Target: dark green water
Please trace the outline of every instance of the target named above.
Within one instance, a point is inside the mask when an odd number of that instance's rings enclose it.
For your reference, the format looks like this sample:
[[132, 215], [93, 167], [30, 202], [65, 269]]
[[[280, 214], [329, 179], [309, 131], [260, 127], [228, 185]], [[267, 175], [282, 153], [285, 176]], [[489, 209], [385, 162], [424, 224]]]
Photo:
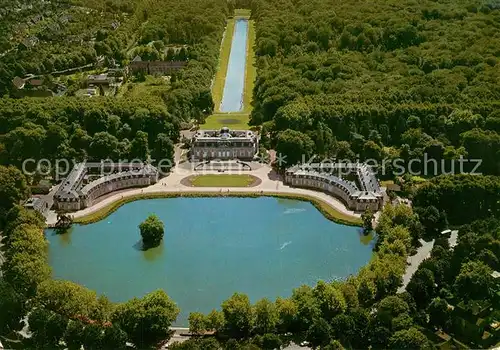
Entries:
[[[72, 280], [107, 296], [113, 301], [122, 302], [135, 296], [140, 297], [153, 290], [163, 288], [177, 303], [181, 309], [176, 325], [187, 326], [187, 315], [193, 311], [208, 312], [237, 291], [247, 293], [253, 302], [263, 297], [274, 299], [279, 296], [290, 296], [293, 288], [305, 284], [314, 285], [318, 279], [331, 280], [354, 274], [372, 257], [372, 242], [361, 236], [359, 228], [340, 225], [327, 220], [310, 202], [284, 200], [268, 197], [255, 198], [182, 198], [143, 200], [127, 204], [105, 219], [95, 224], [74, 227], [70, 233], [58, 236], [48, 229], [47, 237], [50, 242], [49, 258], [55, 278]], [[165, 237], [161, 246], [145, 252], [138, 249], [140, 237], [138, 226], [151, 213], [158, 215], [165, 225]]]

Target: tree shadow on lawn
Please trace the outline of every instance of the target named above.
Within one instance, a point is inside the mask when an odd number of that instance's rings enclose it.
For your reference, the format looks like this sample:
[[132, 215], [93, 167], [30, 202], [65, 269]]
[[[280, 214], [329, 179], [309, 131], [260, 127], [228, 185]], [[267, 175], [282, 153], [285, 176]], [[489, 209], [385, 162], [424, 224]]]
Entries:
[[278, 180], [281, 181], [283, 180], [283, 177], [273, 169], [271, 169], [267, 175], [269, 180], [276, 181]]

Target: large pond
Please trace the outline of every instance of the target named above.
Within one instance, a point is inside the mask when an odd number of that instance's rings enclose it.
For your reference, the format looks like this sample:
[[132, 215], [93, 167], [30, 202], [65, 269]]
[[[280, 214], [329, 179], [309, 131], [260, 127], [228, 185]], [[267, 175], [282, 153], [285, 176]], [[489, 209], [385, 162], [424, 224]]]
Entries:
[[227, 71], [220, 111], [223, 112], [237, 112], [242, 109], [243, 101], [243, 96], [245, 80], [246, 52], [248, 29], [248, 19], [237, 19], [235, 25]]
[[[279, 296], [290, 296], [293, 288], [303, 284], [314, 285], [319, 279], [330, 280], [342, 278], [355, 273], [370, 260], [373, 241], [362, 236], [359, 228], [340, 225], [329, 221], [309, 202], [285, 200], [270, 197], [250, 198], [178, 198], [143, 200], [126, 204], [105, 219], [94, 224], [73, 227], [70, 233], [58, 235], [48, 229], [47, 237], [50, 242], [49, 259], [55, 278], [72, 280], [107, 296], [118, 303], [162, 287], [182, 309], [175, 325], [187, 326], [187, 315], [193, 311], [208, 312], [237, 291], [247, 293], [253, 303], [264, 296], [273, 300]], [[165, 224], [165, 237], [161, 246], [147, 251], [140, 250], [138, 225], [151, 213], [158, 215]]]

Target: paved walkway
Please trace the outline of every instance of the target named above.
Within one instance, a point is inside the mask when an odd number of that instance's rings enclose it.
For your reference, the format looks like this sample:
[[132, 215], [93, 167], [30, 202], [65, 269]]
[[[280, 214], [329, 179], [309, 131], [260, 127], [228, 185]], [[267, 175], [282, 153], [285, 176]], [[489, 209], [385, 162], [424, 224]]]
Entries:
[[4, 263], [5, 263], [5, 259], [3, 251], [3, 245], [4, 247], [2, 232], [0, 232], [0, 279], [3, 275], [1, 268]]
[[421, 239], [420, 238], [421, 247], [419, 247], [416, 254], [407, 258], [407, 263], [408, 265], [405, 273], [403, 276], [403, 285], [398, 289], [398, 293], [404, 292], [410, 280], [413, 275], [417, 270], [422, 261], [429, 257], [432, 249], [434, 245], [434, 240], [427, 242]]
[[[430, 257], [431, 252], [434, 245], [434, 240], [426, 242], [420, 238], [420, 242], [422, 245], [417, 251], [415, 255], [408, 257], [407, 262], [409, 264], [403, 277], [403, 284], [398, 290], [398, 292], [404, 292], [413, 274], [417, 271], [418, 267], [425, 259]], [[458, 234], [458, 230], [453, 230], [448, 240], [451, 250], [457, 245]]]
[[448, 238], [449, 244], [451, 249], [455, 249], [454, 248], [458, 243], [458, 230], [453, 230], [451, 233], [449, 240]]
[[[202, 172], [183, 169], [176, 167], [170, 175], [162, 179], [157, 183], [148, 187], [132, 189], [111, 195], [93, 206], [73, 213], [73, 218], [79, 218], [95, 212], [104, 207], [120, 199], [143, 193], [171, 193], [175, 192], [179, 193], [200, 192], [222, 192], [226, 191], [233, 192], [266, 193], [276, 192], [286, 194], [305, 195], [322, 200], [338, 211], [344, 214], [355, 218], [359, 218], [361, 214], [349, 210], [342, 202], [335, 198], [322, 192], [298, 188], [293, 188], [283, 184], [279, 175], [275, 173], [273, 169], [264, 164], [261, 168], [255, 170], [242, 172], [242, 174], [250, 174], [260, 178], [262, 182], [258, 186], [252, 187], [191, 187], [183, 185], [180, 181], [184, 178], [191, 175], [212, 174], [221, 174], [218, 172], [208, 171]], [[46, 224], [54, 224], [48, 220]]]

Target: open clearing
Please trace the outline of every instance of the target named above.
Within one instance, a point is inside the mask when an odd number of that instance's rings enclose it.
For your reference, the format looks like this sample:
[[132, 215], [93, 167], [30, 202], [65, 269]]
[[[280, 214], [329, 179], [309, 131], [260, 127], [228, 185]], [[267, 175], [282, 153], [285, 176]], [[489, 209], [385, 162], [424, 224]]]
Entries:
[[245, 130], [249, 128], [248, 124], [249, 120], [249, 115], [246, 113], [220, 113], [218, 114], [214, 114], [210, 116], [206, 119], [204, 124], [199, 125], [200, 129], [207, 130], [215, 130], [219, 129], [224, 126], [226, 126], [233, 130]]
[[229, 174], [207, 174], [203, 175], [194, 175], [188, 177], [182, 180], [186, 186], [201, 187], [252, 187], [257, 185], [260, 183], [260, 179], [252, 175], [245, 174], [241, 175]]

